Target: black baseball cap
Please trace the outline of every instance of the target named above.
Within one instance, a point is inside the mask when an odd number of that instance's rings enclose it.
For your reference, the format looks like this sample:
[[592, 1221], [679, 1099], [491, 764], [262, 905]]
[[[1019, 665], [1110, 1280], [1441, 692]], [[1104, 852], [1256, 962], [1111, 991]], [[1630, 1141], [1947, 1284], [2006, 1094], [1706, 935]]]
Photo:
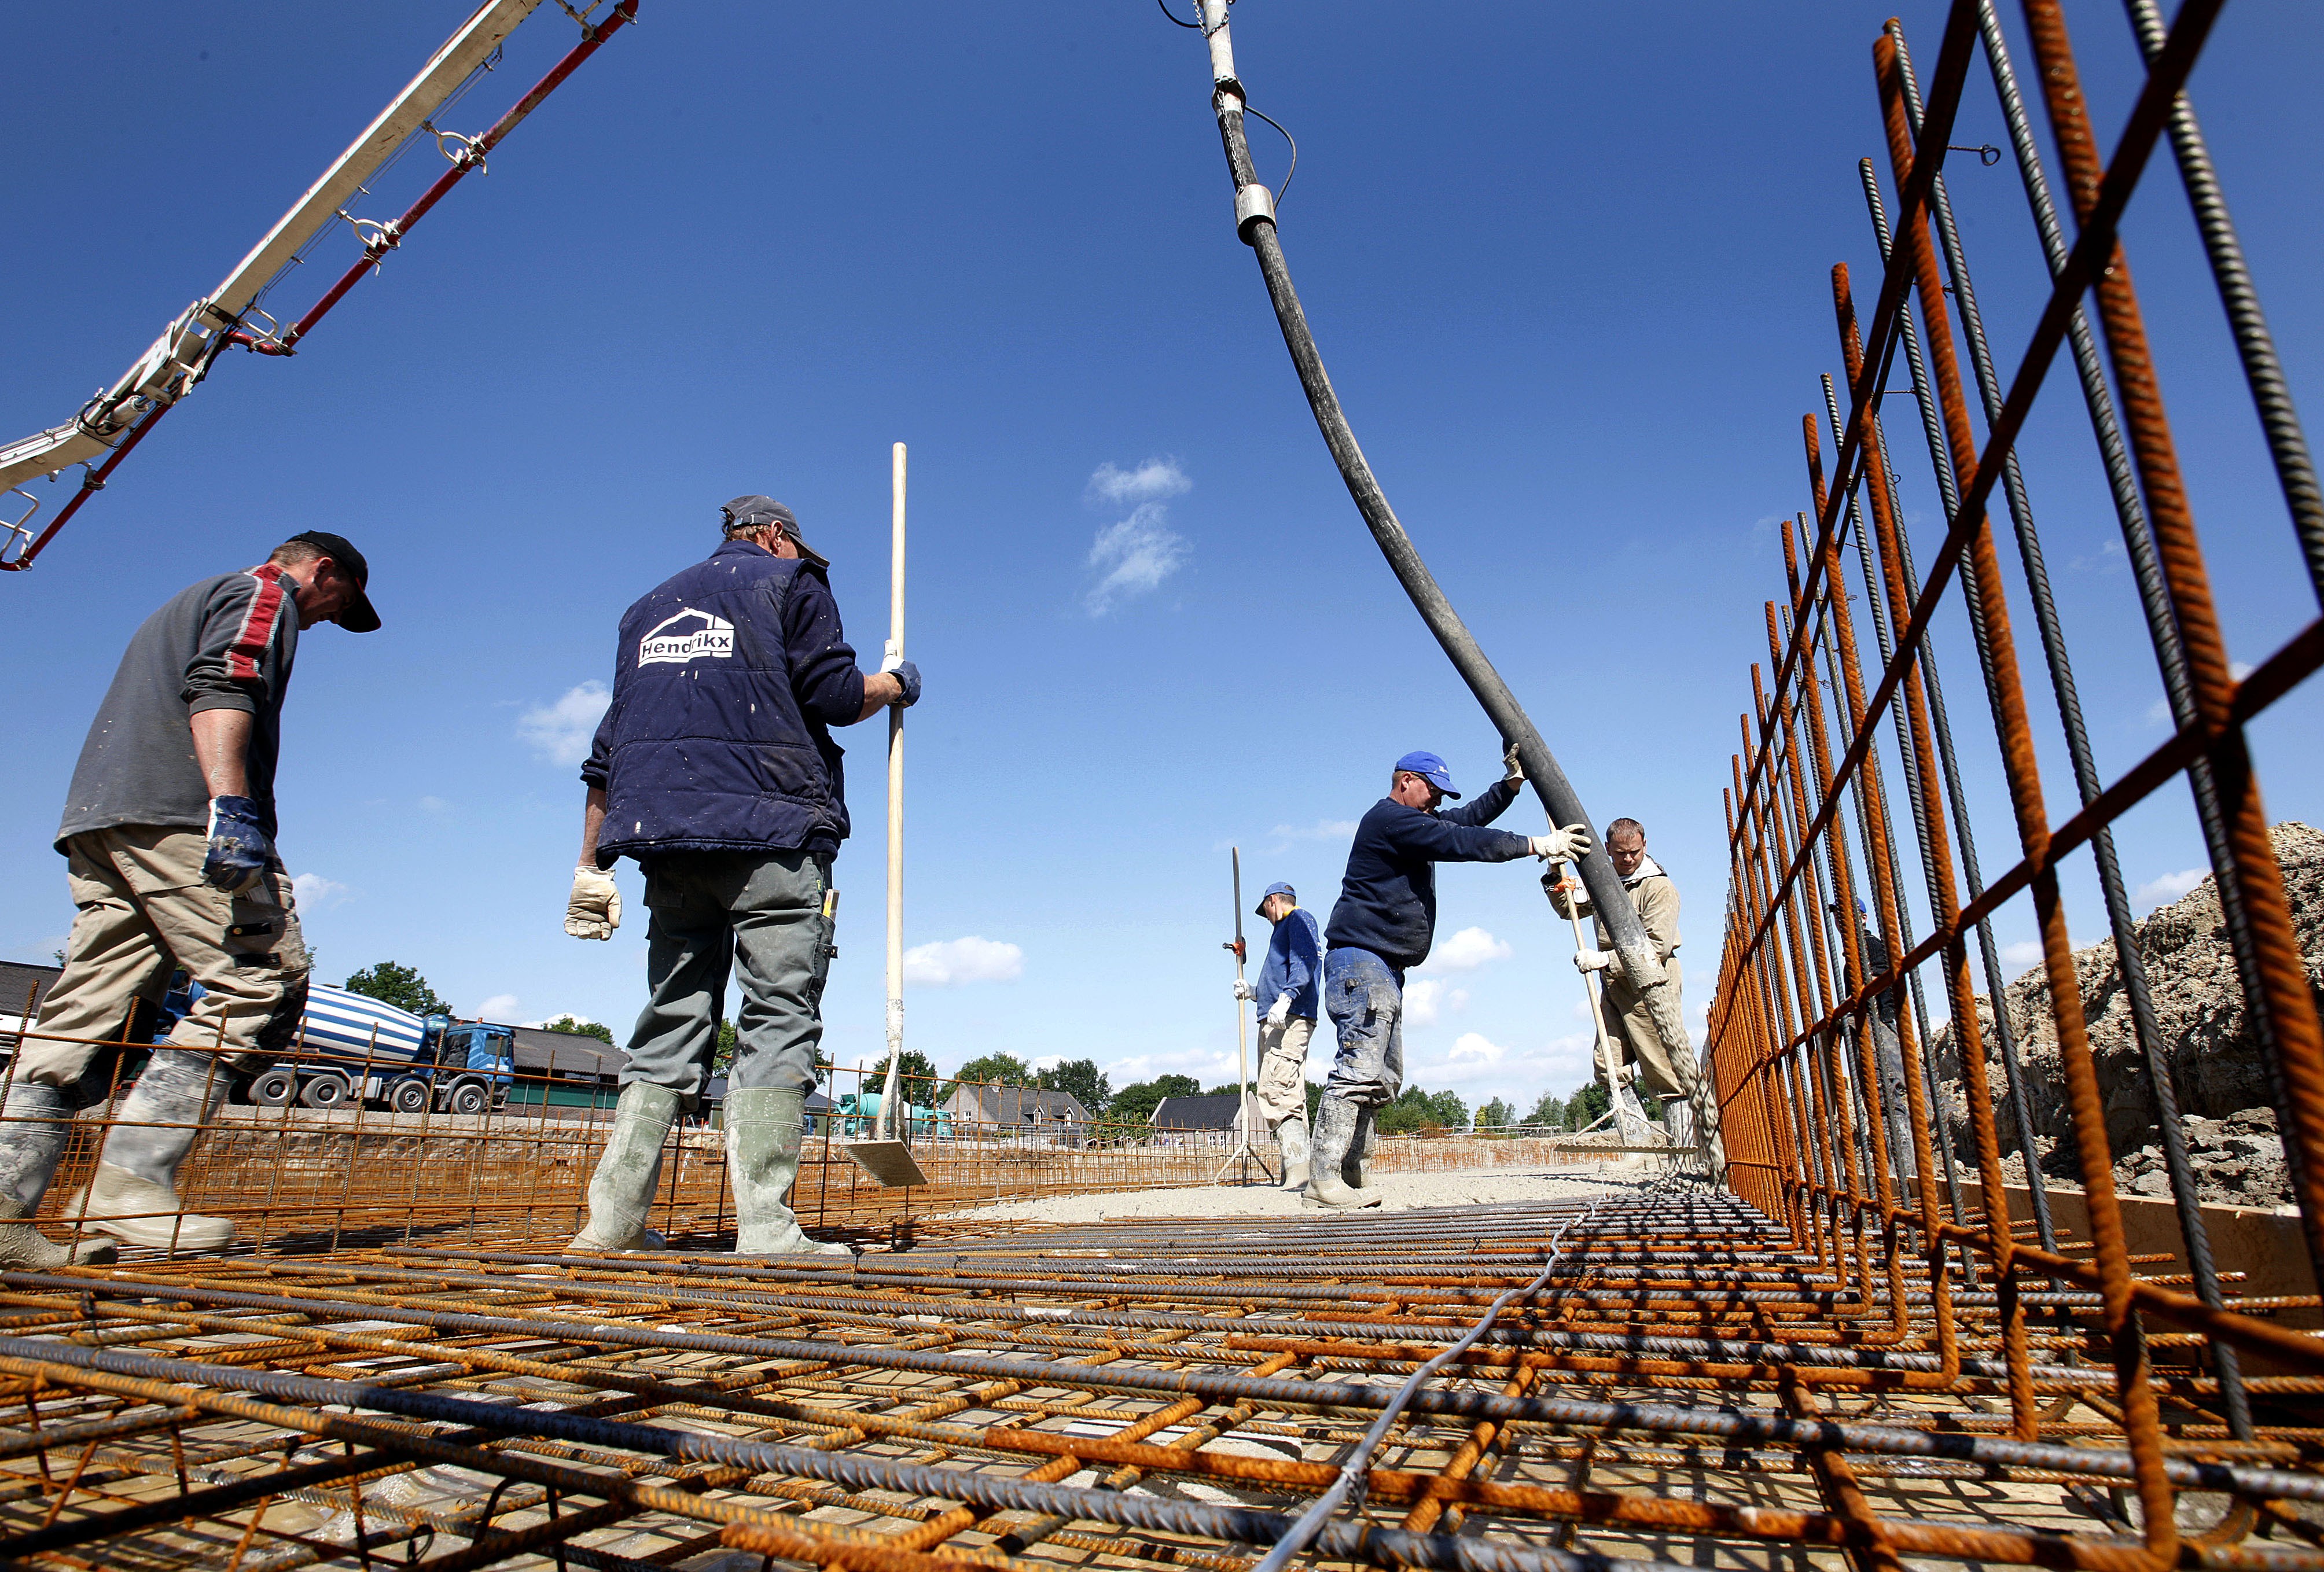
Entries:
[[795, 544], [802, 558], [821, 569], [828, 569], [829, 560], [807, 544], [794, 513], [786, 506], [764, 495], [752, 494], [736, 497], [721, 507], [726, 529], [733, 529], [774, 525]]
[[382, 621], [367, 595], [368, 566], [363, 554], [341, 535], [313, 529], [291, 538], [291, 543], [309, 544], [328, 557], [353, 581], [357, 589], [352, 602], [335, 618], [337, 624], [350, 632], [362, 633], [379, 630]]

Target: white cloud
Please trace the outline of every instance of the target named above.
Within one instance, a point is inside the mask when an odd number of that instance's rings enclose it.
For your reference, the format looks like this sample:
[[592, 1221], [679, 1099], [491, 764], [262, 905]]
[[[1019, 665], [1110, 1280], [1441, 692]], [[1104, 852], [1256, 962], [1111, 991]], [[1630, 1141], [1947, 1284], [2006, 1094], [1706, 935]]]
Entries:
[[1459, 931], [1433, 951], [1428, 963], [1429, 967], [1464, 970], [1474, 970], [1489, 962], [1508, 959], [1513, 954], [1512, 946], [1480, 927], [1471, 926]]
[[561, 766], [576, 765], [587, 758], [596, 727], [610, 702], [609, 691], [604, 683], [592, 680], [576, 685], [553, 703], [526, 710], [517, 720], [515, 735], [545, 762]]
[[903, 956], [905, 981], [927, 986], [947, 986], [976, 982], [1013, 980], [1021, 975], [1023, 953], [1019, 945], [972, 936], [925, 944], [908, 950]]
[[1448, 1010], [1457, 1012], [1465, 1007], [1470, 997], [1467, 990], [1451, 988], [1441, 979], [1417, 975], [1408, 981], [1403, 994], [1403, 1016], [1406, 1024], [1422, 1026], [1437, 1025], [1442, 1011]]
[[2229, 666], [2231, 678], [2235, 681], [2240, 683], [2249, 676], [2255, 668], [2251, 663], [2238, 660], [2231, 660]]
[[293, 898], [299, 907], [311, 909], [327, 901], [335, 902], [346, 896], [349, 887], [321, 875], [309, 872], [295, 875], [292, 880]]
[[1351, 837], [1358, 826], [1358, 821], [1318, 819], [1312, 826], [1303, 827], [1278, 824], [1269, 833], [1272, 838], [1284, 841], [1297, 840], [1335, 840]]
[[2174, 902], [2186, 895], [2209, 876], [2208, 869], [2190, 869], [2166, 873], [2136, 887], [2133, 899], [2143, 906], [2155, 906]]
[[1480, 1033], [1469, 1032], [1457, 1039], [1449, 1055], [1449, 1061], [1475, 1060], [1488, 1065], [1499, 1063], [1508, 1054], [1507, 1049], [1491, 1042]]
[[505, 1022], [515, 1015], [521, 1002], [517, 996], [510, 994], [498, 994], [486, 998], [476, 1007], [479, 1018], [494, 1022]]
[[2014, 972], [2041, 963], [2043, 957], [2043, 944], [2037, 940], [2026, 940], [2003, 946], [1999, 952], [2002, 962]]
[[1182, 567], [1193, 550], [1190, 542], [1167, 526], [1167, 506], [1158, 501], [1141, 502], [1127, 519], [1098, 530], [1086, 560], [1099, 579], [1084, 595], [1084, 606], [1092, 617], [1107, 616], [1120, 601], [1149, 593]]
[[1174, 458], [1153, 457], [1127, 471], [1108, 461], [1100, 464], [1088, 482], [1087, 495], [1090, 500], [1111, 504], [1148, 502], [1180, 494], [1191, 489], [1193, 483]]

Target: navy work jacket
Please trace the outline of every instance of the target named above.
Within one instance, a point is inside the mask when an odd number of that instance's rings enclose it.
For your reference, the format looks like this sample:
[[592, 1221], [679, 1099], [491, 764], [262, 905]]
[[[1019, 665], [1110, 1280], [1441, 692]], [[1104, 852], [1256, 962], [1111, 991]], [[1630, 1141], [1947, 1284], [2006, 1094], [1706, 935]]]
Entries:
[[731, 540], [635, 602], [622, 619], [613, 693], [581, 778], [609, 795], [596, 857], [600, 868], [626, 854], [645, 862], [658, 853], [689, 850], [835, 850], [848, 833], [840, 749], [828, 727], [853, 722], [861, 713], [864, 684], [824, 573], [803, 560], [780, 558], [751, 542]]
[[1504, 780], [1482, 791], [1471, 802], [1429, 813], [1383, 797], [1359, 822], [1339, 896], [1326, 932], [1331, 947], [1352, 946], [1371, 951], [1399, 972], [1418, 967], [1431, 951], [1436, 913], [1434, 864], [1439, 861], [1506, 862], [1530, 853], [1527, 836], [1485, 828], [1517, 796], [1517, 784]]

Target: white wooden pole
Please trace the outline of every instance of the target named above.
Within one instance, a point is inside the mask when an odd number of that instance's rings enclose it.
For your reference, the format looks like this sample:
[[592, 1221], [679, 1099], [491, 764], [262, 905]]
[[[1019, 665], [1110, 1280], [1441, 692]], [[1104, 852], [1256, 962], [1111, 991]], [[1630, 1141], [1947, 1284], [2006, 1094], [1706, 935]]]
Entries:
[[[897, 1099], [903, 1039], [902, 878], [903, 792], [903, 705], [891, 705], [889, 710], [887, 824], [886, 977], [886, 1029], [890, 1062], [881, 1108], [890, 1138], [898, 1133], [892, 1108]], [[892, 447], [890, 634], [886, 645], [887, 663], [901, 660], [904, 652], [907, 448], [899, 441]]]

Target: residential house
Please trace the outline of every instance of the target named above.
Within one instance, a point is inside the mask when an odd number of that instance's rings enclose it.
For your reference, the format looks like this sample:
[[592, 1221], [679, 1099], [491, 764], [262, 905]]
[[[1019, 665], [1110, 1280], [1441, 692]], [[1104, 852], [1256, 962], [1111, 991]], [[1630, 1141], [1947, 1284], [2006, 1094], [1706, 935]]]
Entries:
[[1028, 1141], [1033, 1144], [1079, 1147], [1091, 1137], [1093, 1115], [1073, 1095], [1064, 1091], [977, 1084], [958, 1085], [939, 1106], [950, 1117], [955, 1139], [1002, 1139]]

